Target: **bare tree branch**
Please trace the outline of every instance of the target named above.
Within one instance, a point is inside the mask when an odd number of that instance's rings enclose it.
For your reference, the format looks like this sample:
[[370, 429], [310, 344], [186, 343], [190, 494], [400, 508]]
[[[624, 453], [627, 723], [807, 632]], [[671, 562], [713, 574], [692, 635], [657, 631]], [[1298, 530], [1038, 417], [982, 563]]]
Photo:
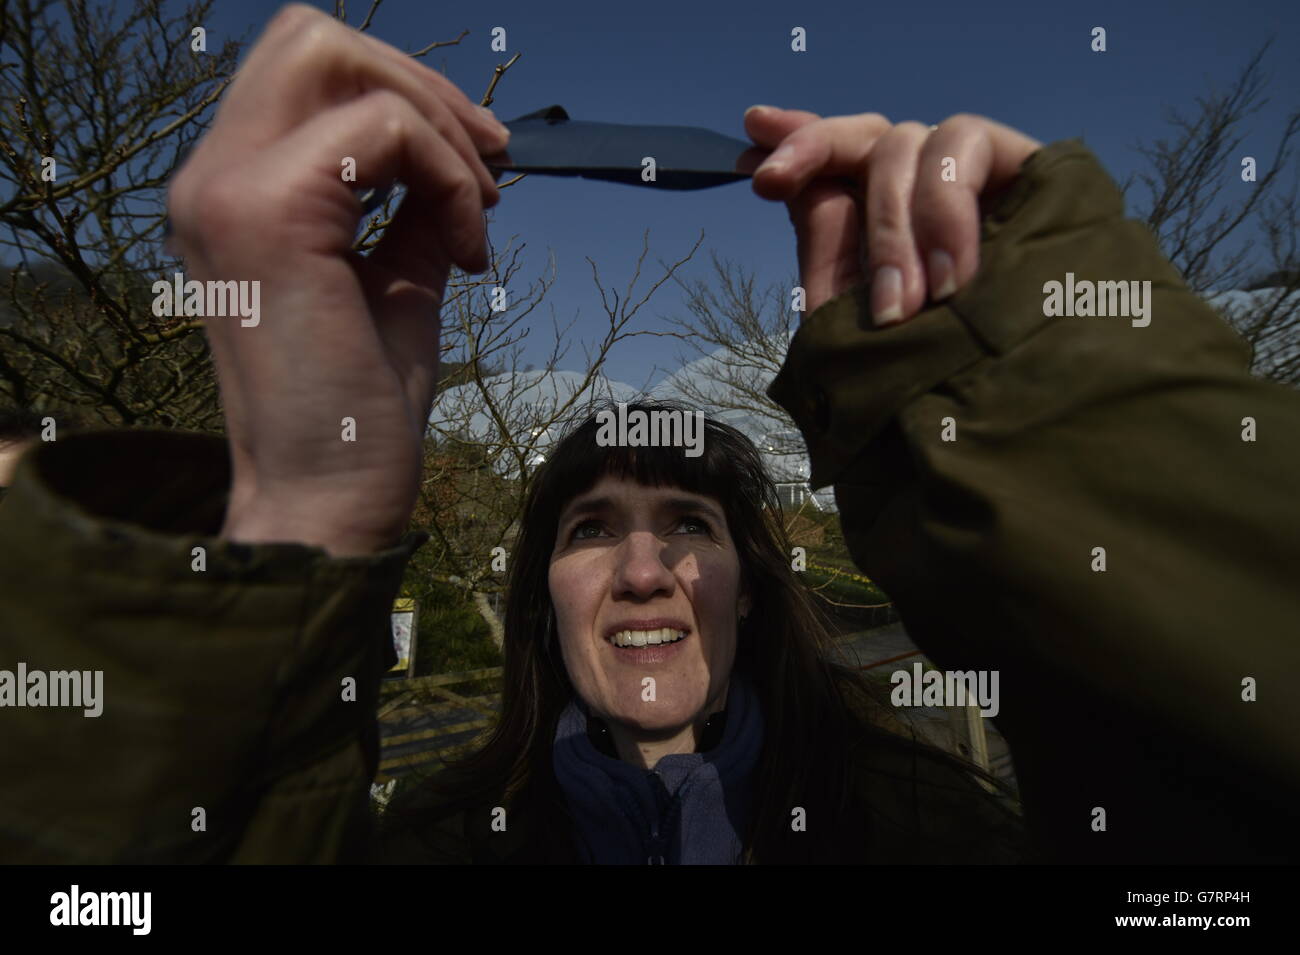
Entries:
[[[1300, 266], [1296, 256], [1297, 200], [1293, 139], [1300, 131], [1300, 111], [1293, 111], [1283, 126], [1278, 144], [1271, 157], [1255, 157], [1259, 178], [1251, 183], [1245, 198], [1232, 203], [1220, 200], [1225, 185], [1238, 177], [1249, 151], [1242, 123], [1269, 102], [1262, 96], [1268, 82], [1261, 69], [1271, 40], [1255, 52], [1227, 93], [1196, 98], [1197, 111], [1190, 117], [1175, 109], [1167, 110], [1168, 121], [1178, 134], [1138, 149], [1150, 162], [1150, 169], [1129, 177], [1122, 186], [1126, 196], [1136, 181], [1146, 187], [1147, 201], [1133, 206], [1136, 214], [1147, 222], [1169, 258], [1194, 292], [1210, 298], [1253, 350], [1252, 371], [1257, 375], [1294, 386], [1300, 384], [1296, 363], [1300, 363], [1300, 298], [1297, 294]], [[1266, 237], [1271, 264], [1263, 268], [1254, 242], [1246, 241], [1229, 251], [1228, 243], [1252, 220]], [[1277, 295], [1215, 295], [1227, 289], [1260, 289], [1264, 274]]]

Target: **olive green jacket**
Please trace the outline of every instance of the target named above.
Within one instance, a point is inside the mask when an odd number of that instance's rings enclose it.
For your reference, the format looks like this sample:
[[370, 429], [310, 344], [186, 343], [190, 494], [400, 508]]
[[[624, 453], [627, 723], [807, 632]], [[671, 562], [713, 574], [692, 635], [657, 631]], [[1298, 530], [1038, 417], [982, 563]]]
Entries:
[[[1143, 225], [1123, 219], [1119, 190], [1077, 140], [1041, 149], [983, 219], [979, 276], [955, 297], [892, 329], [871, 328], [865, 287], [841, 296], [806, 318], [769, 393], [793, 415], [808, 442], [814, 487], [834, 486], [854, 561], [893, 597], [915, 641], [943, 668], [999, 671], [999, 727], [1011, 744], [1036, 857], [1052, 861], [1189, 862], [1296, 860], [1300, 855], [1300, 696], [1291, 684], [1299, 672], [1300, 394], [1249, 377], [1247, 349], [1211, 308], [1188, 292]], [[418, 534], [374, 557], [337, 559], [301, 544], [242, 546], [218, 539], [230, 469], [223, 441], [180, 433], [122, 432], [71, 436], [28, 453], [0, 510], [0, 670], [102, 670], [103, 715], [87, 718], [79, 708], [0, 707], [0, 862], [351, 861], [373, 856], [402, 861], [541, 861], [539, 832], [566, 841], [556, 819], [512, 815], [508, 838], [494, 842], [480, 809], [449, 817], [427, 840], [375, 843], [366, 791], [377, 764], [375, 703], [386, 658], [387, 616]], [[943, 771], [922, 760], [895, 773], [884, 753], [861, 774], [863, 798], [928, 815], [939, 840], [954, 835], [945, 819], [985, 819], [996, 829], [1007, 815], [971, 785], [943, 787]], [[1126, 318], [1045, 317], [1045, 282], [1151, 280], [1151, 324], [1140, 328]], [[883, 840], [862, 861], [975, 861], [981, 855], [911, 853], [906, 842]]]

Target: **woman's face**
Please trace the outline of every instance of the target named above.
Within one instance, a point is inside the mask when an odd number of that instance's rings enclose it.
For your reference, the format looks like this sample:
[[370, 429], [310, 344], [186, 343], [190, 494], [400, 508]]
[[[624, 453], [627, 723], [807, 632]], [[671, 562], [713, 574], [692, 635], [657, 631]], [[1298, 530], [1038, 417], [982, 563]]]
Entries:
[[587, 492], [575, 498], [561, 511], [548, 580], [558, 623], [558, 637], [567, 672], [578, 694], [597, 715], [643, 733], [667, 736], [717, 710], [727, 684], [735, 655], [738, 616], [748, 612], [749, 601], [741, 591], [740, 561], [718, 500], [674, 488], [654, 488], [606, 476]]

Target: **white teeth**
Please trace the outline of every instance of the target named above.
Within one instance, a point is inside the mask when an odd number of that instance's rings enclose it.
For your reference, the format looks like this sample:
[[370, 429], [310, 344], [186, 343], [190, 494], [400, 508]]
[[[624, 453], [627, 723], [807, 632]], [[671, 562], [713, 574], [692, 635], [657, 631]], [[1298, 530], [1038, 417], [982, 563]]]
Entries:
[[687, 631], [678, 631], [671, 628], [661, 628], [654, 630], [624, 630], [613, 635], [610, 639], [613, 644], [619, 647], [643, 647], [649, 645], [667, 644], [682, 639], [687, 635]]

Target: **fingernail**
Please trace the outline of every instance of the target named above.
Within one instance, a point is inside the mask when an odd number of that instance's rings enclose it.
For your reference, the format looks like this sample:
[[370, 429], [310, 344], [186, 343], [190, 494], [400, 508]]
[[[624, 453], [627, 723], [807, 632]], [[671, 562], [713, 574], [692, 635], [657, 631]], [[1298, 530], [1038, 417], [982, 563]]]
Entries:
[[930, 252], [928, 257], [929, 267], [929, 281], [932, 299], [937, 301], [947, 298], [956, 292], [955, 264], [951, 255], [942, 249], [935, 249]]
[[884, 327], [902, 321], [902, 277], [900, 269], [893, 266], [882, 266], [874, 273], [872, 292], [872, 305], [874, 322], [877, 327]]
[[778, 172], [786, 168], [793, 157], [794, 149], [789, 144], [780, 147], [763, 162], [756, 171], [755, 176], [760, 172]]
[[761, 104], [756, 104], [751, 106], [746, 110], [744, 115], [747, 116], [751, 113], [757, 111], [763, 111], [773, 109], [773, 107]]

